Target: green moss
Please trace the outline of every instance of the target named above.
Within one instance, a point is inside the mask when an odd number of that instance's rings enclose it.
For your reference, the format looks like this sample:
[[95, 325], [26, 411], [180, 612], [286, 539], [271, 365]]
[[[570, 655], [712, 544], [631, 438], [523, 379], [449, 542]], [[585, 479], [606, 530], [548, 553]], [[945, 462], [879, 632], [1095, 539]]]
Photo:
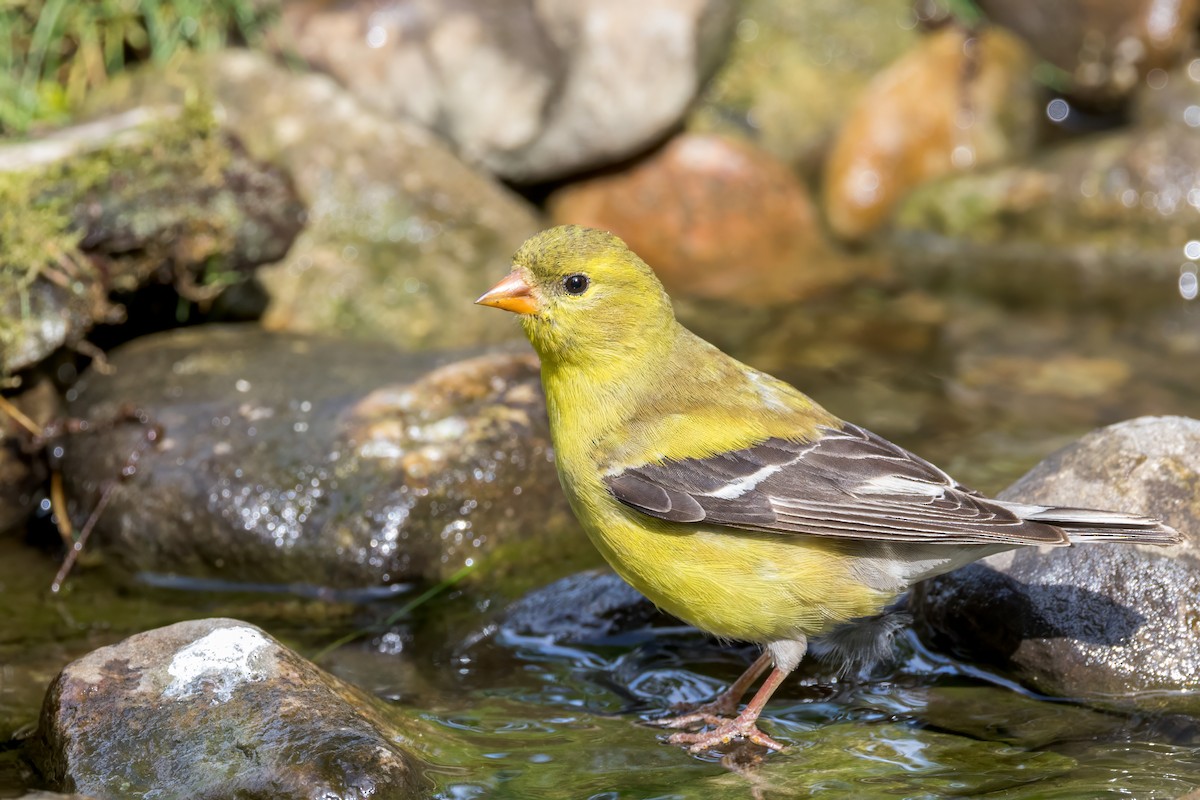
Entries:
[[58, 122], [92, 90], [131, 65], [148, 60], [164, 62], [183, 50], [213, 50], [235, 40], [256, 44], [278, 10], [273, 3], [250, 0], [91, 0], [82, 3], [65, 0], [6, 0], [0, 3], [0, 132], [20, 132], [39, 122]]
[[159, 206], [136, 200], [156, 191], [170, 193], [183, 184], [198, 192], [219, 189], [231, 154], [212, 116], [209, 103], [193, 97], [176, 116], [147, 124], [135, 132], [135, 137], [108, 142], [91, 152], [19, 171], [0, 172], [0, 356], [10, 352], [25, 333], [31, 314], [31, 293], [39, 279], [50, 283], [82, 303], [100, 287], [100, 298], [111, 288], [123, 288], [120, 269], [102, 276], [78, 248], [85, 232], [74, 214], [87, 203], [101, 203], [107, 208], [122, 209], [125, 222], [148, 233], [163, 229], [155, 217], [162, 212]]

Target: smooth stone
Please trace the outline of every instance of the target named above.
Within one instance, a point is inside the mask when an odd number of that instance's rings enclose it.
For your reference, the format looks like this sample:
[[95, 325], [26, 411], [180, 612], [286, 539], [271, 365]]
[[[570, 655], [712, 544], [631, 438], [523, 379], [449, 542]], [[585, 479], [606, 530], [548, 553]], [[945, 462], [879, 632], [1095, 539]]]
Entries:
[[317, 799], [332, 797], [428, 797], [429, 786], [421, 760], [411, 752], [412, 741], [385, 716], [380, 702], [325, 672], [252, 625], [232, 619], [205, 619], [182, 622], [129, 637], [116, 645], [101, 648], [66, 666], [48, 689], [33, 749], [39, 768], [53, 788], [104, 798], [156, 798], [237, 797], [249, 800]]
[[556, 179], [620, 160], [648, 147], [675, 127], [724, 52], [736, 7], [732, 0], [657, 0], [654, 4], [608, 0], [470, 0], [448, 3], [437, 0], [392, 0], [388, 2], [288, 3], [282, 13], [281, 28], [288, 47], [316, 67], [332, 74], [372, 109], [411, 118], [445, 137], [467, 160], [509, 180], [528, 182]]
[[1200, 421], [1183, 417], [1142, 417], [1097, 430], [1043, 461], [999, 497], [1020, 502], [1123, 510], [1159, 517], [1184, 534], [1184, 543], [1169, 548], [1098, 543], [1066, 548], [1024, 548], [993, 556], [915, 587], [911, 604], [923, 638], [933, 647], [977, 663], [995, 666], [1037, 691], [1054, 696], [1078, 698], [1102, 707], [1196, 712], [1200, 707], [1200, 630], [1196, 623], [1200, 593]]
[[113, 374], [86, 373], [73, 390], [72, 414], [93, 421], [95, 431], [69, 439], [62, 468], [77, 520], [92, 509], [103, 486], [118, 478], [129, 455], [145, 438], [148, 426], [127, 422], [107, 429], [101, 423], [129, 403], [163, 429], [160, 440], [142, 452], [135, 475], [117, 484], [98, 525], [96, 547], [124, 570], [189, 578], [356, 589], [445, 580], [471, 565], [474, 580], [496, 590], [516, 592], [596, 562], [594, 550], [585, 546], [559, 485], [551, 450], [537, 363], [532, 354], [499, 352], [462, 360], [462, 354], [416, 354], [316, 337], [262, 332], [252, 326], [206, 326], [141, 338], [110, 353]]

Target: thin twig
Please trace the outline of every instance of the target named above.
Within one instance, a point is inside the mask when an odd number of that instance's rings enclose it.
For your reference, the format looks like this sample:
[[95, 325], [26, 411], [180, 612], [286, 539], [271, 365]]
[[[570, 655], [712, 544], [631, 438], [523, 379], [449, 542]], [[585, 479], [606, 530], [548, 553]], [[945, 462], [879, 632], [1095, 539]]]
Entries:
[[44, 437], [44, 429], [26, 415], [10, 401], [2, 395], [0, 395], [0, 409], [6, 413], [16, 422], [35, 437], [40, 438]]
[[80, 532], [78, 537], [69, 547], [68, 552], [50, 588], [52, 593], [58, 593], [64, 581], [73, 567], [118, 484], [136, 474], [138, 461], [148, 446], [159, 440], [163, 432], [161, 426], [156, 423], [147, 423], [143, 415], [135, 409], [123, 408], [117, 419], [139, 420], [150, 426], [145, 435], [131, 452], [122, 468], [120, 477], [105, 484], [100, 497]]
[[61, 470], [55, 468], [51, 474], [50, 498], [52, 511], [57, 529], [65, 545], [69, 548], [73, 548], [75, 540], [74, 529], [68, 511]]

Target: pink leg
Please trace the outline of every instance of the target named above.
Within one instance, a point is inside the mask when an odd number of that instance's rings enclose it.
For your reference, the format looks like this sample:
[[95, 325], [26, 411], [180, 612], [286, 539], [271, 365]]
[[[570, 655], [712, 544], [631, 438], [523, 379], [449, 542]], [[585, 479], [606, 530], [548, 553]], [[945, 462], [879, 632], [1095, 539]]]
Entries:
[[699, 723], [714, 725], [721, 725], [736, 714], [741, 699], [750, 688], [771, 665], [771, 656], [765, 650], [732, 685], [713, 700], [699, 705], [681, 704], [671, 710], [684, 712], [677, 716], [663, 718], [651, 721], [658, 726], [672, 728], [680, 728]]
[[774, 692], [789, 673], [776, 667], [748, 705], [736, 718], [723, 721], [710, 731], [698, 733], [674, 733], [666, 740], [673, 744], [687, 744], [690, 752], [697, 753], [728, 742], [736, 738], [745, 738], [755, 743], [774, 750], [782, 750], [783, 746], [762, 732], [757, 727], [756, 722], [766, 704]]

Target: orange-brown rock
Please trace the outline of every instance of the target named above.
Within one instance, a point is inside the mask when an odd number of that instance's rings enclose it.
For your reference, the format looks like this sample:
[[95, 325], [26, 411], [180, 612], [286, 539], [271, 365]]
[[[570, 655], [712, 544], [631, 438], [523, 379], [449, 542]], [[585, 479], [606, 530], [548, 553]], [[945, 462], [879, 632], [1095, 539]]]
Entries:
[[550, 213], [555, 224], [572, 223], [607, 229], [618, 235], [656, 270], [669, 291], [682, 297], [735, 299], [754, 304], [807, 296], [847, 280], [846, 269], [831, 266], [808, 191], [784, 163], [748, 143], [715, 135], [681, 134], [653, 154], [627, 170], [595, 177], [560, 189], [549, 200]]
[[879, 74], [857, 102], [834, 142], [825, 173], [823, 205], [831, 229], [845, 240], [860, 240], [886, 224], [896, 203], [914, 186], [950, 172], [999, 161], [1026, 152], [1031, 144], [1036, 107], [1028, 53], [1017, 39], [999, 30], [989, 30], [975, 37], [957, 28], [945, 28], [927, 37], [921, 44]]

